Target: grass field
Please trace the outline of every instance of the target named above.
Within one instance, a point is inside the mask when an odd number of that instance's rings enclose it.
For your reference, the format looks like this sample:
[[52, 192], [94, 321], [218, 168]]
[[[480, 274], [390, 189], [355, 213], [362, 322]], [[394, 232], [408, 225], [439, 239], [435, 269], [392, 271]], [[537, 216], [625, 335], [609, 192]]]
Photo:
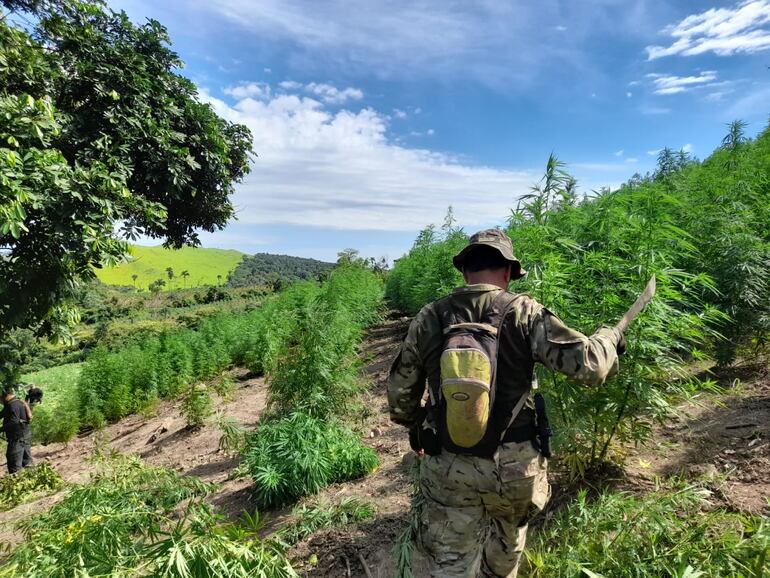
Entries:
[[[95, 271], [99, 280], [108, 285], [135, 286], [142, 289], [147, 289], [148, 285], [158, 279], [163, 279], [166, 283], [164, 290], [195, 287], [205, 285], [215, 285], [226, 282], [228, 275], [242, 259], [244, 253], [234, 250], [186, 247], [179, 250], [171, 250], [160, 247], [133, 246], [130, 261], [113, 268], [106, 268]], [[174, 279], [169, 281], [166, 270], [170, 266], [174, 272]], [[186, 280], [180, 275], [184, 271], [190, 272]], [[135, 282], [131, 276], [138, 275]]]

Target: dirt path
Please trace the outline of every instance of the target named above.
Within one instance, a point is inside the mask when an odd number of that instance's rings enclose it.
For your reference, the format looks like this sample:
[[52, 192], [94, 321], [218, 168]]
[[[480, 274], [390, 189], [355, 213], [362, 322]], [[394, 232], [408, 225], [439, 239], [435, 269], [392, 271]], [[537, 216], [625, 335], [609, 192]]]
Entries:
[[655, 427], [652, 442], [645, 447], [632, 453], [627, 462], [628, 478], [650, 482], [656, 476], [681, 475], [711, 479], [720, 501], [729, 508], [770, 516], [770, 384], [770, 366], [767, 359], [757, 359], [722, 372], [716, 376], [719, 385], [725, 388], [725, 393], [720, 395], [703, 393], [677, 408], [676, 414], [667, 425]]
[[[415, 455], [410, 450], [405, 429], [390, 422], [386, 396], [386, 382], [389, 369], [408, 328], [409, 318], [395, 317], [368, 331], [362, 356], [365, 363], [364, 372], [370, 386], [365, 396], [365, 404], [370, 410], [363, 422], [364, 442], [377, 452], [381, 465], [377, 472], [364, 479], [351, 483], [330, 486], [321, 493], [321, 499], [337, 500], [342, 497], [355, 497], [374, 503], [378, 513], [372, 521], [355, 526], [338, 528], [316, 533], [292, 549], [289, 553], [301, 575], [311, 577], [336, 578], [348, 576], [352, 578], [367, 578], [361, 559], [362, 557], [374, 578], [388, 578], [394, 576], [393, 546], [407, 524], [412, 483], [409, 466]], [[417, 554], [414, 561], [415, 578], [426, 576], [423, 562]], [[314, 556], [318, 559], [316, 564], [302, 564]]]

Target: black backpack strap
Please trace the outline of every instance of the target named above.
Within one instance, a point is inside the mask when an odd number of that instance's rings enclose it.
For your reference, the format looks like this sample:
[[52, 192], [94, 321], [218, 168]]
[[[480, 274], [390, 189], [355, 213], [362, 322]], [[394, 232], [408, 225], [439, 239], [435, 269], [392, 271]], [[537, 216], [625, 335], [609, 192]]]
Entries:
[[[503, 290], [494, 300], [489, 312], [488, 317], [489, 322], [495, 324], [497, 328], [496, 341], [496, 360], [499, 360], [499, 353], [500, 341], [502, 337], [502, 328], [508, 313], [516, 300], [517, 296]], [[529, 396], [530, 389], [526, 389], [528, 390], [521, 396], [512, 410], [510, 419], [501, 432], [499, 442], [501, 443], [507, 432], [523, 408]], [[495, 371], [495, 383], [497, 380], [497, 371]]]

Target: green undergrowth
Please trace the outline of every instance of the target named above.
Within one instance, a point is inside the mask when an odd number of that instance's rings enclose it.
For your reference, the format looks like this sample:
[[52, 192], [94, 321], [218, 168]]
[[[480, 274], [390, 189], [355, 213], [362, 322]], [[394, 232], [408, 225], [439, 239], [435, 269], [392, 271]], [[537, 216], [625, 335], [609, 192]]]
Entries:
[[0, 576], [38, 578], [159, 576], [179, 578], [244, 578], [248, 577], [281, 578], [296, 577], [279, 544], [260, 539], [255, 528], [224, 522], [203, 499], [214, 488], [196, 478], [182, 476], [167, 468], [148, 466], [135, 457], [115, 455], [100, 460], [99, 469], [88, 484], [70, 488], [65, 498], [50, 509], [21, 523], [25, 541], [9, 554], [0, 572]]
[[263, 423], [248, 441], [248, 448], [244, 456], [244, 461], [255, 483], [255, 497], [260, 508], [273, 508], [290, 503], [304, 496], [316, 493], [330, 483], [341, 482], [362, 477], [374, 470], [379, 464], [376, 454], [362, 444], [358, 435], [339, 423], [325, 420], [297, 411]]
[[720, 577], [743, 578], [764, 578], [770, 575], [770, 525], [766, 519], [726, 510], [712, 504], [710, 491], [699, 485], [681, 482], [669, 482], [642, 496], [621, 492], [604, 494], [591, 501], [584, 490], [564, 509], [547, 519], [543, 527], [534, 532], [525, 551], [526, 561], [520, 575], [529, 578], [643, 578], [656, 577], [677, 578]]
[[97, 470], [86, 485], [69, 487], [66, 496], [46, 512], [32, 516], [19, 524], [25, 540], [6, 554], [0, 576], [34, 578], [108, 577], [113, 578], [144, 576], [176, 578], [298, 578], [286, 555], [289, 547], [319, 529], [359, 522], [373, 517], [373, 506], [355, 499], [302, 505], [294, 509], [290, 521], [267, 538], [259, 537], [264, 528], [259, 514], [246, 515], [238, 522], [227, 521], [204, 500], [216, 487], [193, 477], [183, 476], [167, 468], [148, 465], [135, 457], [114, 454], [95, 457]]
[[0, 478], [0, 511], [8, 510], [37, 496], [44, 492], [52, 492], [60, 489], [64, 486], [64, 482], [59, 474], [45, 461], [33, 467], [25, 468], [18, 473]]
[[43, 387], [45, 395], [43, 404], [35, 408], [34, 440], [45, 443], [68, 440], [84, 427], [99, 427], [154, 405], [160, 399], [175, 398], [196, 383], [214, 379], [231, 366], [245, 366], [257, 373], [267, 374], [275, 370], [280, 356], [285, 354], [288, 343], [295, 333], [299, 318], [310, 303], [322, 291], [316, 283], [301, 283], [293, 286], [265, 300], [260, 308], [245, 312], [224, 313], [202, 321], [194, 330], [182, 327], [156, 333], [149, 333], [117, 349], [96, 348], [85, 363], [52, 368], [24, 376], [27, 381]]
[[303, 504], [294, 508], [291, 514], [292, 521], [282, 526], [272, 537], [289, 546], [296, 544], [308, 536], [320, 530], [357, 523], [372, 519], [376, 513], [373, 505], [355, 498], [342, 498], [338, 503], [320, 502], [312, 504]]
[[263, 417], [257, 430], [247, 438], [244, 462], [255, 483], [255, 494], [261, 507], [273, 507], [290, 503], [303, 496], [314, 494], [328, 484], [362, 477], [380, 465], [376, 454], [362, 444], [359, 436], [342, 423], [358, 405], [356, 397], [361, 388], [357, 350], [365, 327], [378, 319], [382, 296], [382, 282], [372, 271], [361, 265], [353, 264], [337, 269], [320, 289], [314, 299], [305, 303], [296, 318], [295, 332], [283, 351], [277, 355], [275, 369], [268, 382], [268, 414]]

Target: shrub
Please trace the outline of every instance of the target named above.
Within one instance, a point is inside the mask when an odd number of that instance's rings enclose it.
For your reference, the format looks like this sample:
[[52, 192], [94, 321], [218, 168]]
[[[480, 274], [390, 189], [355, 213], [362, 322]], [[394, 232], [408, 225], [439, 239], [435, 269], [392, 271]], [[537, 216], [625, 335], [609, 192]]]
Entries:
[[211, 487], [196, 478], [184, 477], [167, 468], [147, 466], [135, 457], [114, 456], [101, 462], [101, 468], [87, 485], [72, 487], [66, 497], [49, 510], [22, 523], [25, 540], [9, 557], [0, 572], [0, 576], [24, 576], [30, 578], [68, 578], [72, 576], [149, 576], [231, 578], [261, 576], [273, 578], [297, 578], [281, 548], [245, 528], [223, 522], [203, 500]]
[[200, 384], [190, 386], [182, 402], [181, 409], [186, 421], [186, 427], [191, 428], [199, 428], [203, 426], [212, 413], [212, 400], [208, 390], [205, 386]]
[[245, 449], [246, 443], [246, 430], [234, 419], [228, 416], [220, 415], [218, 419], [218, 424], [222, 434], [219, 441], [219, 450], [230, 454], [239, 454]]
[[432, 225], [421, 231], [407, 256], [397, 261], [396, 265], [387, 277], [386, 296], [400, 310], [410, 313], [416, 313], [425, 304], [449, 293], [453, 288], [462, 284], [462, 275], [452, 266], [452, 257], [467, 244], [467, 236], [461, 231], [454, 228], [450, 218], [439, 232]]
[[314, 415], [324, 417], [342, 413], [358, 391], [358, 366], [355, 351], [361, 336], [361, 330], [351, 320], [347, 311], [330, 309], [325, 303], [319, 303], [312, 310], [310, 314], [299, 322], [295, 344], [291, 345], [279, 359], [274, 373], [269, 382], [269, 407], [279, 412], [300, 409]]
[[46, 461], [36, 466], [23, 469], [14, 475], [10, 475], [0, 478], [0, 510], [8, 510], [26, 501], [39, 492], [59, 490], [64, 484], [61, 477]]
[[298, 411], [284, 416], [267, 420], [249, 438], [244, 461], [255, 483], [255, 495], [260, 507], [274, 507], [289, 503], [300, 497], [315, 493], [330, 483], [341, 482], [361, 477], [373, 471], [379, 464], [376, 454], [362, 444], [355, 433], [335, 421], [328, 422]]
[[299, 409], [313, 415], [324, 417], [343, 414], [359, 389], [358, 364], [356, 351], [362, 337], [363, 328], [379, 319], [379, 311], [382, 298], [382, 283], [371, 271], [360, 265], [349, 265], [335, 270], [315, 298], [296, 319], [293, 342], [288, 345], [283, 356], [278, 358], [275, 370], [269, 382], [269, 406], [280, 413]]
[[589, 501], [585, 490], [562, 511], [548, 520], [525, 550], [526, 563], [521, 575], [530, 577], [567, 578], [578, 576], [624, 578], [644, 578], [652, 576], [688, 577], [707, 576], [741, 576], [745, 578], [760, 578], [766, 574], [766, 563], [770, 554], [770, 525], [760, 518], [714, 508], [708, 501], [710, 491], [694, 485], [673, 484], [640, 497], [625, 493], [604, 494], [594, 501]]
[[236, 384], [232, 378], [228, 376], [222, 376], [212, 384], [212, 386], [218, 395], [224, 399], [229, 399], [232, 395], [236, 388]]

